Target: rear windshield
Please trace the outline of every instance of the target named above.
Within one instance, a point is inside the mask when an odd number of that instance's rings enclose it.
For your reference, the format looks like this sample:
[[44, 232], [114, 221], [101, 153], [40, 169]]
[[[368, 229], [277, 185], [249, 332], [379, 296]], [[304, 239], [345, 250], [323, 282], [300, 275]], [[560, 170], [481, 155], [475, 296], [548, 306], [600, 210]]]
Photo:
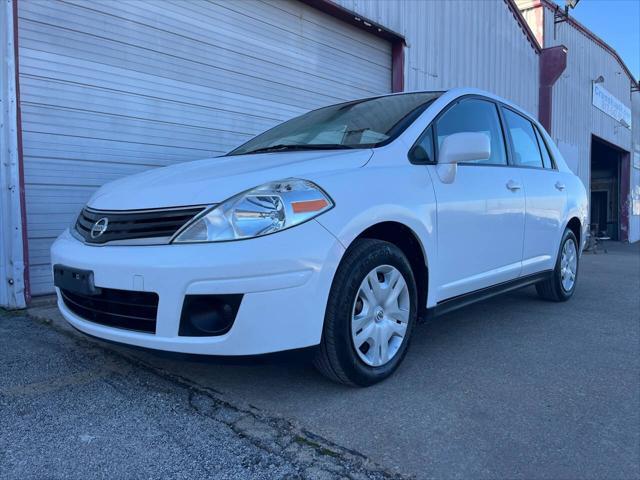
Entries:
[[229, 153], [229, 155], [239, 155], [255, 152], [293, 149], [300, 150], [322, 148], [371, 148], [390, 142], [406, 129], [432, 102], [444, 92], [419, 92], [379, 97], [349, 102], [317, 109], [283, 123], [261, 134]]

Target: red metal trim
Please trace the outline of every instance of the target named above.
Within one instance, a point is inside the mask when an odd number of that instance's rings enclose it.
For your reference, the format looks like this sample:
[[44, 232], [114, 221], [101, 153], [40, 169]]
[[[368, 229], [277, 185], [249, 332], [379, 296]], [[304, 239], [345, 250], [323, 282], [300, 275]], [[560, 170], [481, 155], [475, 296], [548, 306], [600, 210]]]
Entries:
[[630, 152], [623, 151], [620, 156], [620, 240], [624, 242], [629, 242], [629, 227], [630, 201], [631, 168]]
[[15, 81], [16, 89], [17, 137], [18, 157], [19, 179], [19, 188], [21, 208], [21, 217], [24, 267], [24, 278], [25, 300], [28, 304], [31, 300], [31, 292], [29, 266], [29, 255], [27, 227], [24, 164], [23, 147], [20, 90], [19, 73], [19, 47], [18, 4], [18, 0], [13, 0], [12, 4], [13, 12], [13, 23], [15, 66]]
[[392, 44], [392, 93], [404, 92], [404, 43], [397, 41]]
[[562, 45], [541, 50], [540, 58], [539, 98], [539, 109], [538, 116], [540, 122], [548, 132], [551, 132], [552, 120], [552, 100], [553, 86], [562, 73], [565, 69], [567, 64], [567, 48]]
[[516, 0], [504, 0], [507, 6], [513, 15], [520, 27], [523, 32], [536, 52], [536, 53], [540, 53], [542, 51], [542, 47], [522, 14], [515, 1]]
[[[579, 31], [597, 44], [611, 54], [623, 69], [629, 78], [633, 87], [640, 88], [640, 82], [636, 80], [631, 72], [615, 49], [614, 49], [603, 40], [571, 16], [567, 16], [566, 21]], [[538, 0], [542, 5], [555, 13], [561, 11], [564, 16], [564, 13], [560, 6], [547, 0]]]

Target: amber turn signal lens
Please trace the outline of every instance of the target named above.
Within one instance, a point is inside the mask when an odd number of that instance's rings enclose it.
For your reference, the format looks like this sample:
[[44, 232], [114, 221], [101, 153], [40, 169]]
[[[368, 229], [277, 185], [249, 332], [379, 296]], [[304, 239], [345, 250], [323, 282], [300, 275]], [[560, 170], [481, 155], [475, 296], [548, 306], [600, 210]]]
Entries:
[[319, 211], [323, 209], [328, 205], [327, 201], [323, 199], [315, 200], [293, 202], [291, 203], [292, 207], [294, 213], [303, 213], [314, 212]]

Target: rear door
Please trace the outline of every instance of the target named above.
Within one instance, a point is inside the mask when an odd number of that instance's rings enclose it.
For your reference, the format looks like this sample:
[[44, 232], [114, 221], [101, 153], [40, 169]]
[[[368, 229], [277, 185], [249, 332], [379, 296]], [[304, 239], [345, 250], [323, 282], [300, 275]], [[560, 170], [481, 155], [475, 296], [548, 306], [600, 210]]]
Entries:
[[440, 301], [502, 282], [517, 278], [521, 270], [525, 201], [519, 175], [521, 171], [508, 166], [505, 142], [496, 104], [485, 99], [473, 97], [462, 99], [439, 117], [433, 124], [436, 150], [448, 135], [461, 132], [481, 132], [487, 134], [491, 141], [491, 157], [487, 160], [458, 164], [456, 176], [452, 183], [444, 183], [438, 176], [436, 166], [428, 166], [437, 199], [438, 268], [434, 269], [436, 276], [437, 300]]
[[503, 116], [510, 141], [514, 170], [518, 170], [523, 183], [526, 200], [522, 276], [554, 268], [559, 245], [567, 199], [565, 187], [549, 153], [548, 148], [536, 126], [524, 116], [506, 107], [503, 107]]

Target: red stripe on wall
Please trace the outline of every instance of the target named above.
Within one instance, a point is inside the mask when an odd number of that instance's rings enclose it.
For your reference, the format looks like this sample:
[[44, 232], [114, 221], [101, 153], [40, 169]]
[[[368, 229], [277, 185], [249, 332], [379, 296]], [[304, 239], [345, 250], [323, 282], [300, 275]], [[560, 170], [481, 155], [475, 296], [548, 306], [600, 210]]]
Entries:
[[395, 41], [392, 45], [392, 92], [395, 93], [404, 91], [404, 42]]
[[29, 270], [29, 257], [26, 210], [25, 187], [23, 147], [21, 113], [20, 92], [19, 69], [19, 45], [18, 40], [19, 36], [18, 23], [18, 0], [13, 0], [12, 4], [13, 10], [13, 16], [15, 67], [16, 100], [17, 120], [17, 137], [18, 155], [19, 183], [21, 210], [22, 240], [23, 244], [24, 277], [25, 295], [25, 301], [29, 303], [31, 299], [30, 277]]

